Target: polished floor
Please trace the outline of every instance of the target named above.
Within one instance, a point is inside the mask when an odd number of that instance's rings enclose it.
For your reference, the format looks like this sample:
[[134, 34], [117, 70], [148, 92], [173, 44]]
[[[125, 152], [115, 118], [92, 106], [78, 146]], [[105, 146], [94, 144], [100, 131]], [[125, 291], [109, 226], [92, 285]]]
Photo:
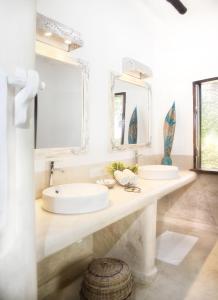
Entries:
[[158, 223], [157, 229], [158, 235], [167, 230], [175, 231], [175, 232], [187, 234], [199, 237], [199, 240], [180, 265], [176, 266], [161, 262], [162, 261], [157, 261], [158, 272], [150, 284], [145, 285], [137, 285], [135, 293], [134, 300], [210, 300], [214, 300], [218, 299], [218, 243], [217, 234], [190, 227], [186, 228], [164, 223]]

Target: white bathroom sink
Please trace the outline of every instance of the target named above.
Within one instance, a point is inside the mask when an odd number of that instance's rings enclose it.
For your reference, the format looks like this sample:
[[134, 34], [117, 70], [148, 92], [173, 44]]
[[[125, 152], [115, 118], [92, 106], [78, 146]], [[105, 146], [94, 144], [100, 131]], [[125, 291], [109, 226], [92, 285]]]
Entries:
[[53, 186], [48, 188], [43, 191], [42, 204], [44, 209], [50, 212], [64, 214], [74, 214], [87, 213], [97, 211], [105, 208], [109, 205], [108, 188], [104, 186], [98, 184], [86, 183], [71, 183], [73, 184], [68, 184]]
[[156, 180], [162, 180], [173, 179], [178, 178], [179, 174], [179, 170], [178, 167], [174, 166], [162, 165], [146, 165], [139, 167], [138, 174], [141, 178], [145, 179]]

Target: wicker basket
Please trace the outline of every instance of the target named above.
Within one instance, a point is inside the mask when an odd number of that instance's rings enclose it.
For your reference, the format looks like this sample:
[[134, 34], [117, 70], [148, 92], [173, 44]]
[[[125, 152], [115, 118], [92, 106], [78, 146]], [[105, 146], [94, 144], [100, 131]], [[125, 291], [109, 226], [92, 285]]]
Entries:
[[89, 266], [87, 271], [85, 272], [84, 279], [82, 284], [81, 293], [81, 300], [119, 300], [130, 299], [132, 293], [133, 287], [133, 281], [131, 273], [127, 264], [121, 260], [110, 258], [100, 258], [94, 260]]

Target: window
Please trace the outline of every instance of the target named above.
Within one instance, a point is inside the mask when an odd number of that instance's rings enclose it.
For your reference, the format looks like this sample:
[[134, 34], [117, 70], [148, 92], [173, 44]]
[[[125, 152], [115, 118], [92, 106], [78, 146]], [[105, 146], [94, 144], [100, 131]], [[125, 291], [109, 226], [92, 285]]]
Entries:
[[218, 172], [218, 77], [212, 78], [193, 82], [194, 113], [194, 168], [199, 170], [215, 172]]

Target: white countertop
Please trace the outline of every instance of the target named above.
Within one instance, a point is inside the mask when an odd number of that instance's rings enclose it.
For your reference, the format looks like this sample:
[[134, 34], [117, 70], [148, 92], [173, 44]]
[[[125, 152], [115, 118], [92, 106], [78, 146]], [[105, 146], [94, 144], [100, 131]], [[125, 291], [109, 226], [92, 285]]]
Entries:
[[41, 207], [41, 200], [36, 200], [36, 217], [37, 239], [37, 260], [40, 261], [46, 257], [95, 232], [150, 204], [154, 201], [162, 198], [162, 197], [195, 180], [196, 174], [190, 171], [181, 171], [179, 174], [179, 178], [172, 180], [138, 180], [138, 186], [142, 189], [141, 193], [132, 193], [124, 191], [123, 187], [116, 186], [109, 192], [110, 202], [110, 206], [103, 210], [94, 213], [75, 215], [63, 215], [55, 214], [44, 211]]

